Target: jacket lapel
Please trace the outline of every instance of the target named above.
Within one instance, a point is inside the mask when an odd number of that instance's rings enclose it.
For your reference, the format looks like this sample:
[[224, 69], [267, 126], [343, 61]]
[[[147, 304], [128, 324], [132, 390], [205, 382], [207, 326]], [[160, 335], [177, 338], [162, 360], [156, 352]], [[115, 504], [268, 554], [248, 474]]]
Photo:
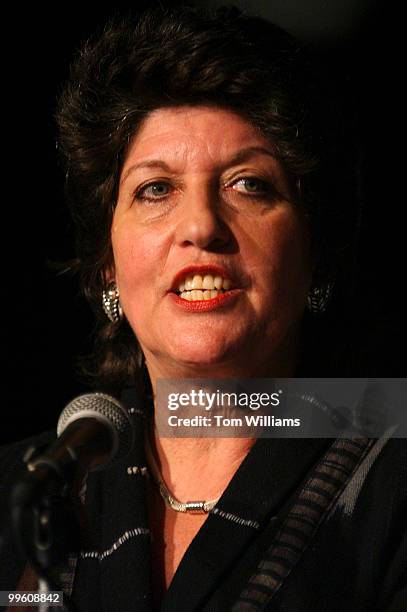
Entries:
[[208, 598], [231, 571], [235, 571], [243, 555], [250, 557], [249, 548], [266, 529], [272, 534], [278, 527], [277, 516], [287, 499], [294, 491], [329, 443], [326, 439], [263, 439], [259, 438], [232, 479], [217, 505], [210, 514], [189, 547], [177, 569], [171, 584], [164, 598], [162, 609], [166, 612], [184, 610], [200, 609]]

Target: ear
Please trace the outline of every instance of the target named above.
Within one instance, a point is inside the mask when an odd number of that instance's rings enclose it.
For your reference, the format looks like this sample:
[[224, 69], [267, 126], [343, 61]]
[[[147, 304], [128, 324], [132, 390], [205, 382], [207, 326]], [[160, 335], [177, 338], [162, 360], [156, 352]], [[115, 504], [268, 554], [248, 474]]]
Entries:
[[115, 280], [115, 267], [113, 263], [107, 265], [101, 270], [102, 279], [104, 286], [108, 286], [111, 282]]

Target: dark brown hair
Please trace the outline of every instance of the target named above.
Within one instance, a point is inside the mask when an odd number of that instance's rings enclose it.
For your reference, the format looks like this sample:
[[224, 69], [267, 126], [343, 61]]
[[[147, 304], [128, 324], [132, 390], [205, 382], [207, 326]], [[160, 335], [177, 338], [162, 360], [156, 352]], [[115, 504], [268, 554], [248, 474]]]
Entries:
[[[100, 382], [120, 385], [135, 378], [142, 365], [142, 356], [131, 328], [125, 320], [118, 324], [109, 323], [101, 307], [101, 296], [104, 285], [103, 271], [112, 261], [110, 231], [113, 212], [117, 198], [119, 177], [130, 140], [147, 114], [157, 108], [181, 105], [211, 104], [233, 110], [250, 120], [270, 141], [277, 157], [291, 176], [301, 183], [301, 199], [311, 223], [317, 283], [337, 275], [339, 259], [350, 243], [349, 233], [345, 228], [352, 203], [349, 188], [345, 206], [346, 168], [338, 146], [338, 122], [335, 133], [331, 114], [306, 54], [292, 37], [276, 26], [260, 18], [249, 16], [232, 7], [209, 11], [186, 8], [167, 9], [159, 8], [115, 18], [81, 46], [72, 63], [70, 76], [59, 97], [56, 114], [59, 153], [66, 177], [66, 194], [76, 229], [77, 260], [74, 265], [80, 274], [81, 286], [100, 322], [93, 361], [94, 371]], [[337, 163], [342, 163], [339, 182]]]

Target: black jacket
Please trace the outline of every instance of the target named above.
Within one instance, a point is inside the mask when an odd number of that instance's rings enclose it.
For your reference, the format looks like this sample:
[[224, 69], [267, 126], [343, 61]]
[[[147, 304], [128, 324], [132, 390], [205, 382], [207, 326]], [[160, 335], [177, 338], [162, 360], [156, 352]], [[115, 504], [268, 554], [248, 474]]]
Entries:
[[[161, 609], [167, 612], [246, 610], [266, 610], [296, 612], [367, 612], [376, 611], [399, 612], [407, 610], [407, 439], [371, 440], [364, 454], [353, 466], [311, 537], [301, 534], [301, 519], [305, 530], [306, 522], [319, 507], [318, 498], [326, 497], [330, 485], [337, 486], [328, 467], [339, 471], [352, 454], [352, 446], [339, 445], [325, 463], [320, 461], [332, 444], [332, 439], [259, 439], [239, 468], [214, 510], [210, 514], [186, 552], [163, 600]], [[84, 509], [88, 526], [83, 535], [81, 552], [69, 573], [72, 580], [63, 579], [64, 585], [73, 584], [73, 597], [82, 611], [137, 612], [152, 610], [150, 578], [150, 536], [145, 495], [145, 460], [140, 425], [140, 437], [132, 458], [101, 473], [89, 474]], [[22, 456], [33, 439], [1, 449], [0, 456], [1, 538], [0, 543], [0, 590], [14, 590], [24, 567], [24, 560], [18, 556], [11, 535], [6, 499], [22, 467]], [[276, 538], [278, 534], [288, 556], [276, 554]], [[290, 554], [299, 556], [281, 582]], [[48, 433], [35, 439], [36, 443], [49, 441], [54, 434]], [[281, 581], [270, 599], [271, 586]], [[56, 581], [62, 577], [62, 569], [57, 569]], [[293, 515], [287, 524], [289, 511]], [[303, 498], [297, 497], [302, 488]], [[328, 488], [322, 491], [324, 481]]]

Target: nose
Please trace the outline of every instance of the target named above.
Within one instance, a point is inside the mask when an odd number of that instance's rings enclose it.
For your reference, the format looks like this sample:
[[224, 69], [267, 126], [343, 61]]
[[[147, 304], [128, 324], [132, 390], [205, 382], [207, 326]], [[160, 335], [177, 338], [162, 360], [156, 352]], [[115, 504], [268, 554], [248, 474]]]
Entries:
[[221, 218], [219, 200], [216, 193], [209, 188], [205, 188], [201, 186], [185, 194], [183, 205], [180, 208], [179, 218], [176, 233], [177, 243], [182, 246], [193, 245], [201, 249], [210, 250], [218, 249], [226, 246], [229, 242], [231, 237], [231, 233], [225, 221]]

